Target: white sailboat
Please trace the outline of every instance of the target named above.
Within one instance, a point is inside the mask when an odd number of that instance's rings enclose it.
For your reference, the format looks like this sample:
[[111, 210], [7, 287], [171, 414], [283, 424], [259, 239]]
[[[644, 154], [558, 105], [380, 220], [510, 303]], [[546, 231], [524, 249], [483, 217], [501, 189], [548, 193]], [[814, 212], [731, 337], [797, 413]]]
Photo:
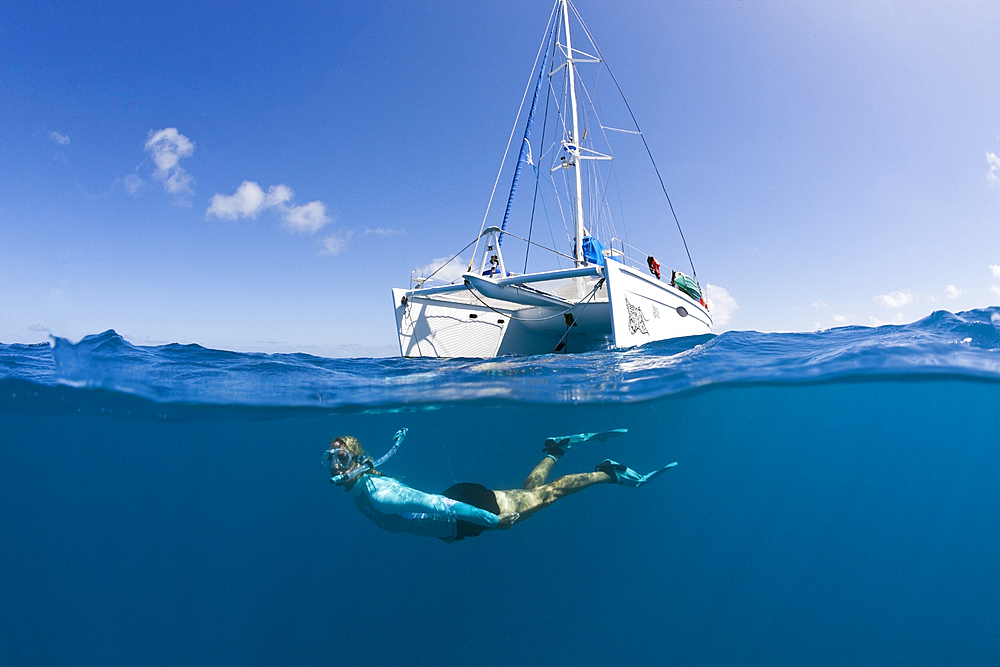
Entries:
[[[502, 226], [486, 226], [489, 207], [479, 235], [453, 258], [475, 245], [466, 273], [447, 284], [434, 284], [435, 275], [411, 277], [411, 288], [391, 290], [402, 357], [482, 357], [592, 351], [612, 347], [629, 347], [653, 341], [711, 333], [712, 321], [691, 261], [692, 277], [669, 269], [661, 270], [655, 258], [616, 238], [605, 193], [614, 156], [610, 149], [594, 143], [598, 136], [606, 140], [609, 131], [637, 135], [648, 150], [637, 124], [633, 130], [605, 126], [593, 108], [582, 114], [580, 97], [590, 102], [592, 90], [582, 82], [577, 65], [606, 67], [600, 52], [569, 0], [556, 0], [536, 63], [538, 77]], [[571, 255], [546, 247], [528, 234], [526, 239], [506, 229], [518, 176], [526, 163], [536, 174], [536, 196], [543, 175], [554, 187], [560, 178], [568, 191], [555, 201], [569, 235], [572, 226]], [[550, 104], [554, 107], [559, 137], [546, 148], [544, 127], [538, 160], [532, 160], [530, 134], [542, 86], [546, 88], [546, 124]], [[519, 240], [525, 247], [525, 271], [518, 276], [509, 270], [501, 248], [505, 239]], [[528, 272], [528, 252], [540, 247], [564, 265]], [[571, 18], [583, 30], [594, 54], [573, 47]], [[536, 208], [533, 203], [531, 222], [533, 226]], [[590, 214], [585, 217], [585, 198]]]

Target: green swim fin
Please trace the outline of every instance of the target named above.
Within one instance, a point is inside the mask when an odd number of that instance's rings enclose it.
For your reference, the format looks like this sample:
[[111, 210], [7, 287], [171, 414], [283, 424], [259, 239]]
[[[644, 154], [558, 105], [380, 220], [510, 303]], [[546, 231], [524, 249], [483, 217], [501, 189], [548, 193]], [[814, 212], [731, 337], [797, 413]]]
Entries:
[[594, 433], [585, 433], [563, 436], [555, 436], [547, 438], [542, 451], [548, 454], [560, 457], [574, 446], [591, 440], [602, 441], [606, 441], [611, 438], [623, 435], [627, 433], [628, 429], [615, 429], [610, 431]]
[[624, 465], [609, 459], [607, 459], [597, 466], [594, 470], [615, 476], [617, 484], [632, 487], [639, 487], [657, 477], [670, 468], [677, 466], [677, 462], [671, 463], [659, 469], [644, 475], [642, 475]]

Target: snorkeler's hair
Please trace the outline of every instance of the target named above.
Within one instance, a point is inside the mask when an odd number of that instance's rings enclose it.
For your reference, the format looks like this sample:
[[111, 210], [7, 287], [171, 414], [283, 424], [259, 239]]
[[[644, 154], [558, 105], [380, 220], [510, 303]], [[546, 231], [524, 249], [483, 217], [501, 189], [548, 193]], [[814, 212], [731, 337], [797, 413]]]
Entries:
[[[356, 457], [362, 457], [366, 455], [365, 451], [361, 443], [355, 436], [343, 435], [335, 438], [331, 444], [331, 448], [342, 447]], [[382, 473], [372, 468], [368, 474], [382, 475]]]

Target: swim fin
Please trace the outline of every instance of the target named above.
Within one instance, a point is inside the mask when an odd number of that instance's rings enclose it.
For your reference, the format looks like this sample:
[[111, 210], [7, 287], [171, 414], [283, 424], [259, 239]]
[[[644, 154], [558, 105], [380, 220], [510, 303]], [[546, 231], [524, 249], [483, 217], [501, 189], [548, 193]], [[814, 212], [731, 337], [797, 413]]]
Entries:
[[560, 457], [574, 446], [591, 440], [606, 441], [611, 438], [623, 435], [627, 433], [628, 429], [615, 429], [610, 431], [594, 433], [585, 433], [563, 436], [555, 436], [547, 438], [542, 451], [548, 454]]
[[644, 475], [642, 475], [624, 465], [609, 459], [607, 459], [597, 466], [594, 471], [604, 472], [615, 477], [617, 484], [632, 487], [639, 487], [657, 477], [668, 469], [676, 466], [677, 462], [671, 463], [659, 469]]

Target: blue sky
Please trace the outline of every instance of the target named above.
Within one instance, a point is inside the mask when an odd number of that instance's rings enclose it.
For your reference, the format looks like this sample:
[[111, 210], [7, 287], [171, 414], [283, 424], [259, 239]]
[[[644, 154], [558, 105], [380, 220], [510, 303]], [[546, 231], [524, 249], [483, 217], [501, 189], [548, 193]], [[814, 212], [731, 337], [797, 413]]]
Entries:
[[[37, 342], [51, 334], [73, 338], [113, 328], [135, 343], [194, 342], [218, 348], [342, 355], [394, 354], [397, 350], [389, 287], [407, 285], [411, 270], [458, 251], [477, 233], [551, 4], [519, 1], [500, 3], [141, 3], [7, 2], [0, 14], [0, 342]], [[651, 146], [682, 223], [703, 284], [712, 284], [723, 329], [806, 330], [842, 325], [913, 321], [936, 309], [961, 310], [1000, 303], [1000, 11], [993, 2], [601, 2], [578, 0], [577, 6], [612, 65]], [[650, 193], [649, 226], [633, 222], [628, 231], [676, 268], [685, 268], [680, 244]]]

